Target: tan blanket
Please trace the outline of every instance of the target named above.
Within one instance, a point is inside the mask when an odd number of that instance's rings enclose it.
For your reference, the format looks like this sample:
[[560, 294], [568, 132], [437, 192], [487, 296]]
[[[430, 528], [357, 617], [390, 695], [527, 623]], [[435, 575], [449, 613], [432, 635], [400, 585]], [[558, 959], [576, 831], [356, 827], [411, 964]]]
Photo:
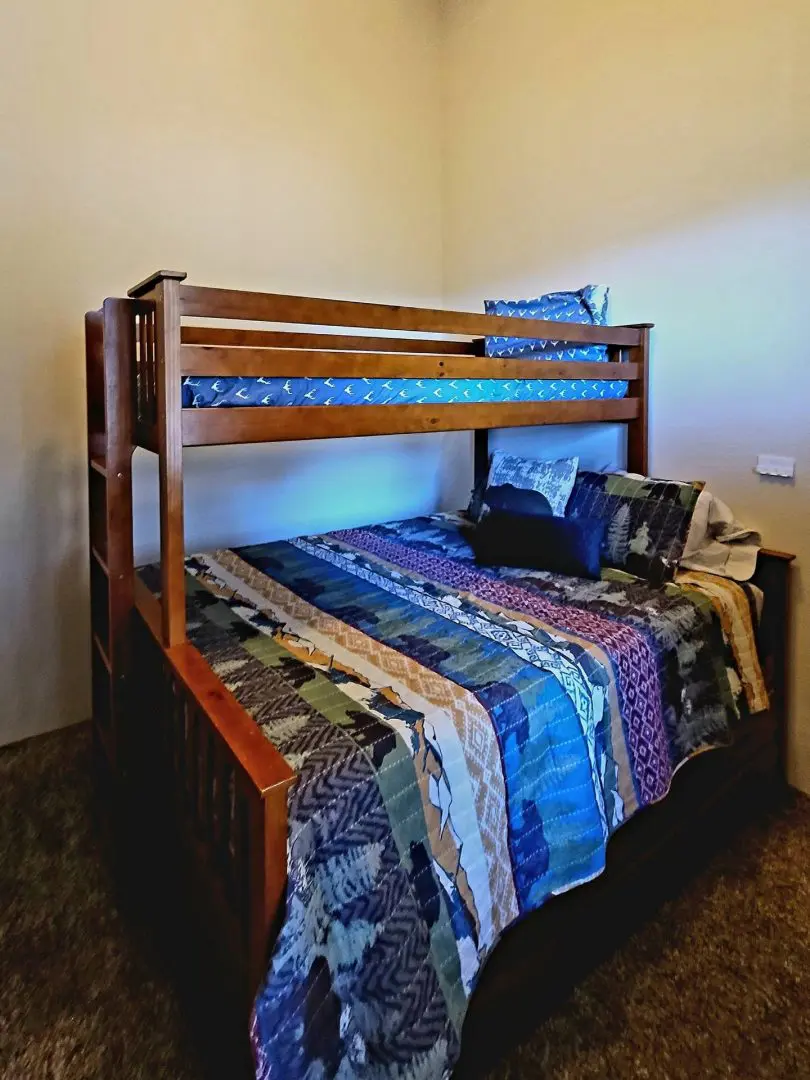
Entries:
[[718, 614], [727, 641], [731, 648], [749, 708], [751, 713], [763, 711], [769, 707], [769, 700], [756, 645], [756, 635], [753, 616], [748, 594], [743, 586], [732, 579], [701, 571], [688, 570], [677, 573], [675, 581], [678, 585], [698, 591], [709, 598]]

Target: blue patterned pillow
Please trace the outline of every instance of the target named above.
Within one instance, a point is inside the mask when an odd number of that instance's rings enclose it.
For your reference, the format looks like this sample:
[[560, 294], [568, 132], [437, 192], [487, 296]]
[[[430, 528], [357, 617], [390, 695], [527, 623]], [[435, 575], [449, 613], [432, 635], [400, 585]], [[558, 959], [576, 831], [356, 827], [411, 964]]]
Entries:
[[[589, 285], [580, 290], [550, 293], [536, 299], [512, 301], [485, 301], [485, 311], [488, 315], [511, 316], [595, 325], [606, 325], [609, 289], [605, 286]], [[486, 355], [496, 357], [519, 357], [523, 356], [552, 361], [603, 361], [607, 359], [607, 346], [565, 346], [564, 342], [539, 339], [489, 336], [485, 343]]]
[[578, 457], [547, 461], [520, 457], [496, 450], [491, 457], [486, 489], [482, 501], [484, 514], [490, 509], [488, 494], [493, 490], [493, 502], [500, 510], [503, 506], [501, 497], [507, 487], [526, 493], [536, 493], [535, 503], [539, 504], [532, 512], [542, 514], [550, 514], [557, 517], [563, 517], [577, 476]]

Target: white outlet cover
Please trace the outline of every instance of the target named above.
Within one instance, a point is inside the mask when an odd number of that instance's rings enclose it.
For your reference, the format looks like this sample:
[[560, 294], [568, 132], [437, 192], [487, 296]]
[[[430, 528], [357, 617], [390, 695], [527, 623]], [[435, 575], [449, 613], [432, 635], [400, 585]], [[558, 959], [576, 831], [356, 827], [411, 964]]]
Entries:
[[760, 454], [757, 459], [756, 472], [761, 475], [791, 478], [795, 477], [795, 468], [796, 462], [795, 458], [781, 456], [770, 454]]

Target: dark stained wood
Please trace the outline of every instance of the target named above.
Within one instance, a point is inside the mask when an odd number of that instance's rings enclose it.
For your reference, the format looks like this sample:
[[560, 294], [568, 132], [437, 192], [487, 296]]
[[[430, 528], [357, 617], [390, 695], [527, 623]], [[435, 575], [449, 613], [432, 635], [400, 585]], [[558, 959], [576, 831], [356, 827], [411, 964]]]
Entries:
[[161, 571], [162, 580], [161, 601], [164, 645], [173, 646], [185, 641], [185, 588], [181, 385], [179, 353], [180, 349], [180, 309], [178, 280], [165, 278], [159, 282], [156, 291], [155, 312], [157, 362], [157, 428], [159, 456]]
[[136, 423], [134, 427], [134, 441], [136, 446], [147, 450], [155, 454], [159, 454], [159, 442], [157, 425], [148, 426], [143, 424]]
[[88, 439], [91, 587], [91, 646], [99, 660], [92, 664], [94, 721], [98, 746], [103, 750], [110, 776], [120, 778], [123, 769], [122, 748], [127, 710], [127, 681], [130, 674], [130, 621], [133, 605], [133, 570], [131, 482], [134, 328], [130, 301], [108, 298], [100, 311], [88, 313], [86, 322], [88, 408]]
[[182, 316], [233, 319], [282, 323], [311, 324], [469, 336], [496, 335], [539, 338], [576, 343], [633, 346], [639, 344], [641, 331], [626, 327], [607, 327], [429, 309], [218, 289], [181, 285], [180, 290]]
[[770, 696], [771, 711], [778, 717], [777, 751], [783, 775], [787, 776], [788, 735], [791, 713], [791, 699], [790, 662], [792, 646], [792, 566], [795, 556], [786, 552], [763, 549], [759, 552], [752, 583], [763, 591], [764, 601], [758, 636], [758, 648]]
[[207, 346], [182, 346], [180, 350], [181, 375], [261, 377], [320, 377], [395, 379], [400, 378], [534, 380], [633, 380], [639, 378], [638, 365], [631, 363], [581, 362], [556, 362], [526, 359], [414, 355], [408, 354], [387, 355], [374, 352], [349, 352], [318, 350], [261, 349]]
[[650, 466], [649, 457], [649, 381], [650, 325], [646, 324], [634, 328], [641, 336], [639, 344], [627, 350], [630, 360], [635, 362], [640, 372], [640, 379], [629, 384], [628, 399], [637, 402], [639, 407], [637, 416], [628, 424], [627, 435], [627, 471], [648, 475]]
[[316, 439], [340, 437], [572, 423], [630, 420], [638, 414], [639, 404], [635, 399], [493, 404], [397, 405], [367, 406], [310, 406], [182, 409], [183, 441], [185, 446]]
[[353, 351], [370, 351], [392, 353], [404, 352], [411, 353], [478, 355], [476, 342], [417, 337], [405, 338], [378, 336], [350, 336], [334, 333], [312, 333], [289, 331], [277, 331], [185, 325], [181, 329], [181, 342], [185, 344], [266, 348], [319, 349]]
[[287, 880], [286, 875], [288, 827], [287, 798], [289, 782], [280, 783], [265, 792], [260, 800], [252, 800], [251, 804], [249, 865], [250, 869], [249, 892], [249, 924], [246, 973], [248, 992], [254, 995], [266, 976], [268, 950], [284, 897]]
[[160, 282], [170, 280], [181, 282], [187, 278], [186, 272], [167, 270], [161, 270], [154, 273], [129, 289], [127, 294], [130, 299], [140, 299], [155, 291]]
[[479, 429], [474, 432], [474, 488], [486, 482], [489, 468], [489, 431], [486, 429]]
[[788, 562], [793, 562], [797, 557], [795, 554], [786, 552], [779, 550], [767, 548], [762, 548], [759, 553], [760, 557], [782, 560]]

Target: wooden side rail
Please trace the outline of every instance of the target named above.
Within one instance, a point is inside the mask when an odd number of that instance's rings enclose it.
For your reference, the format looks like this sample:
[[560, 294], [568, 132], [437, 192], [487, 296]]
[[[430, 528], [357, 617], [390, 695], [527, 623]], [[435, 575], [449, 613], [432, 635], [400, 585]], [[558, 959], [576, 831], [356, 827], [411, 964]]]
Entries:
[[590, 422], [628, 422], [639, 416], [640, 405], [637, 400], [620, 399], [482, 404], [336, 406], [293, 406], [273, 408], [182, 409], [182, 441], [184, 446], [213, 445], [255, 442], [322, 439], [326, 438], [448, 431], [467, 431], [476, 429]]
[[293, 331], [275, 331], [184, 325], [181, 329], [181, 343], [185, 345], [200, 345], [295, 349], [321, 349], [350, 351], [361, 350], [372, 350], [379, 353], [417, 353], [457, 355], [483, 355], [478, 342], [445, 339], [407, 338], [367, 336], [349, 336], [336, 333], [309, 333]]
[[208, 288], [179, 284], [180, 315], [188, 317], [343, 327], [477, 337], [487, 335], [547, 339], [580, 344], [600, 344], [627, 347], [639, 346], [642, 338], [641, 331], [633, 327], [598, 326], [509, 316], [499, 316], [444, 310], [303, 297], [299, 296]]
[[203, 346], [182, 346], [180, 352], [181, 376], [302, 377], [376, 378], [537, 380], [636, 380], [641, 377], [638, 364], [616, 362], [559, 362], [491, 357], [434, 356], [402, 353], [391, 355], [376, 352]]

